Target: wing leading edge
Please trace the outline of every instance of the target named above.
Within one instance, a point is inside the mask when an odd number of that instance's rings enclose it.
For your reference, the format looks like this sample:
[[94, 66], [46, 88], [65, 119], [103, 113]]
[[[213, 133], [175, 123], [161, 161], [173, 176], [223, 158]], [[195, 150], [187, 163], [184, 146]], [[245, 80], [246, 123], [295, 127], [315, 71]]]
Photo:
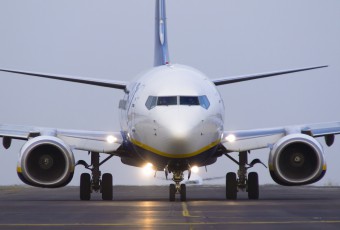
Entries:
[[247, 75], [235, 76], [228, 77], [217, 79], [212, 80], [215, 85], [217, 86], [222, 85], [235, 83], [252, 80], [264, 78], [281, 75], [299, 72], [311, 70], [328, 67], [329, 66], [325, 65], [323, 66], [309, 67], [297, 69], [293, 69], [280, 71], [264, 73], [260, 73]]
[[17, 74], [25, 75], [43, 78], [73, 82], [85, 84], [98, 86], [112, 88], [118, 89], [125, 90], [128, 83], [127, 82], [98, 79], [92, 78], [87, 78], [72, 76], [67, 76], [57, 75], [42, 73], [37, 73], [24, 71], [14, 70], [4, 69], [0, 69], [0, 71], [5, 72]]

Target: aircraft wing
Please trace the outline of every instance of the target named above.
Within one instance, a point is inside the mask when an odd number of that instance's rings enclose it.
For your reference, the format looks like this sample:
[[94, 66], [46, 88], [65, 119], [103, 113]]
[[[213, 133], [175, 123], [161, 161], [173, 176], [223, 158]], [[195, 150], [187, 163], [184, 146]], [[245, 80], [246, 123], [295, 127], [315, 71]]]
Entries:
[[265, 129], [244, 130], [228, 131], [224, 131], [221, 142], [226, 149], [230, 152], [237, 152], [246, 151], [270, 147], [283, 137], [290, 134], [297, 134], [299, 133], [308, 135], [314, 137], [326, 137], [324, 138], [332, 137], [337, 134], [340, 134], [340, 122], [334, 122], [330, 123], [326, 123], [305, 125], [300, 125], [294, 126]]
[[73, 82], [85, 84], [98, 86], [112, 88], [125, 90], [127, 85], [127, 82], [117, 81], [98, 79], [92, 78], [88, 78], [72, 76], [67, 76], [51, 74], [41, 73], [30, 72], [18, 70], [0, 69], [1, 72], [5, 72], [23, 75], [25, 75], [43, 78]]
[[11, 139], [27, 140], [39, 136], [51, 136], [58, 137], [71, 147], [72, 149], [105, 153], [113, 153], [120, 147], [123, 142], [123, 138], [120, 132], [93, 131], [60, 129], [48, 128], [26, 126], [4, 125], [0, 125], [0, 135], [3, 139], [3, 144], [5, 148], [9, 147], [11, 143]]
[[297, 69], [292, 69], [279, 71], [263, 73], [252, 74], [246, 75], [236, 76], [226, 77], [218, 79], [214, 79], [212, 80], [215, 85], [217, 86], [222, 85], [235, 83], [252, 80], [258, 79], [271, 77], [281, 75], [299, 72], [311, 70], [328, 67], [329, 66], [316, 66], [314, 67], [308, 67]]

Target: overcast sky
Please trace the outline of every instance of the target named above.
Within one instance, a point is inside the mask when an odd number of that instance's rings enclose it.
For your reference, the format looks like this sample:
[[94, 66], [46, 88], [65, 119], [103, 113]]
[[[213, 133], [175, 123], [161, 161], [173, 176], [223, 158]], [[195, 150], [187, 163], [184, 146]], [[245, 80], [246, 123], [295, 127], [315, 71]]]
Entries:
[[[229, 0], [170, 0], [167, 4], [170, 58], [172, 62], [193, 66], [212, 78], [328, 64], [329, 68], [219, 87], [226, 106], [226, 117], [225, 130], [273, 127], [296, 124], [314, 123], [340, 120], [340, 0], [253, 0], [249, 1]], [[24, 0], [0, 0], [0, 67], [40, 72], [129, 81], [140, 72], [152, 67], [153, 61], [154, 26], [154, 0], [72, 0]], [[123, 95], [121, 91], [85, 85], [0, 73], [0, 123], [43, 126], [60, 128], [119, 131], [118, 102]], [[101, 171], [113, 173], [114, 184], [160, 184], [165, 182], [143, 177], [140, 169], [124, 165], [117, 158], [105, 164]], [[9, 151], [0, 146], [0, 185], [22, 184], [16, 174], [16, 163], [22, 142], [16, 140]], [[325, 155], [329, 166], [325, 177], [317, 185], [335, 184], [340, 186], [340, 137], [336, 137], [336, 142], [332, 148], [325, 147]], [[201, 177], [223, 176], [229, 171], [235, 171], [238, 167], [223, 156], [217, 163], [200, 172]], [[259, 165], [253, 169], [259, 172], [260, 184], [273, 183], [268, 170]], [[269, 149], [252, 152], [250, 159], [259, 158], [267, 164]], [[75, 176], [71, 184], [77, 186], [82, 168], [77, 166]], [[77, 159], [90, 160], [85, 152], [76, 152]], [[223, 183], [223, 179], [215, 183]]]

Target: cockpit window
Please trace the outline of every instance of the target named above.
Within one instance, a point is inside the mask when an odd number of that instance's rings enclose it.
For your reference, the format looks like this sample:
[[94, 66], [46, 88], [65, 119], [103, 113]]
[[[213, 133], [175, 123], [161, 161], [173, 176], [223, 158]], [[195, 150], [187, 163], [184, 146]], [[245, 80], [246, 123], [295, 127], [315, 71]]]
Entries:
[[180, 105], [190, 105], [188, 106], [196, 105], [200, 105], [198, 97], [192, 96], [180, 96]]
[[150, 110], [155, 107], [158, 106], [182, 105], [191, 106], [200, 106], [204, 108], [204, 109], [208, 109], [210, 107], [210, 103], [206, 95], [202, 95], [204, 96], [163, 96], [159, 97], [153, 96], [149, 96], [145, 104], [146, 107]]
[[149, 96], [147, 100], [145, 106], [146, 104], [146, 107], [150, 110], [156, 106], [157, 102], [157, 97], [153, 96]]
[[210, 107], [210, 103], [207, 97], [208, 96], [202, 95], [204, 96], [199, 96], [199, 102], [202, 107], [206, 109], [208, 109]]
[[177, 105], [177, 96], [167, 96], [165, 97], [158, 97], [157, 104], [158, 106], [162, 106]]

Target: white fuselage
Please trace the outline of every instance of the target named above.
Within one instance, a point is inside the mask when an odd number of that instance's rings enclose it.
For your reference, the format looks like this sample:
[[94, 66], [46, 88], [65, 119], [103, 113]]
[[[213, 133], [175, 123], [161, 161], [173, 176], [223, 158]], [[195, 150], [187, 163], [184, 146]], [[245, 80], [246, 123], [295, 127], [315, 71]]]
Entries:
[[155, 165], [160, 164], [156, 159], [195, 159], [202, 162], [195, 162], [200, 165], [204, 165], [204, 159], [199, 157], [218, 145], [223, 131], [224, 117], [224, 106], [223, 101], [214, 84], [202, 73], [190, 67], [179, 65], [166, 65], [153, 68], [140, 76], [135, 82], [128, 86], [126, 95], [121, 107], [121, 125], [128, 141], [133, 145], [136, 152], [141, 155], [143, 159], [152, 163]]

